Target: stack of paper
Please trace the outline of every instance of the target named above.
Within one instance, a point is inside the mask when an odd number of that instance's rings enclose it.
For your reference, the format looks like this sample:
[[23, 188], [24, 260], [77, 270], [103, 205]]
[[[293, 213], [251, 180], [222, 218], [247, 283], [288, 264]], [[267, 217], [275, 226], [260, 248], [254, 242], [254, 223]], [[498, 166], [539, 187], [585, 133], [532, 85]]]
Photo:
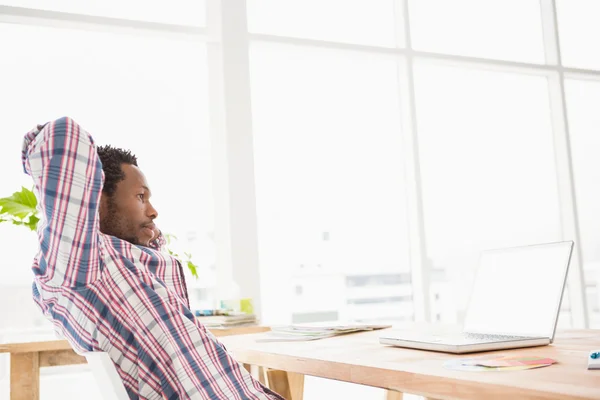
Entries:
[[224, 315], [202, 316], [197, 317], [197, 320], [207, 328], [216, 329], [223, 329], [242, 326], [253, 325], [257, 323], [256, 316], [253, 314], [238, 313], [240, 314]]
[[387, 328], [392, 325], [358, 324], [328, 324], [318, 323], [320, 324], [302, 325], [296, 325], [278, 326], [272, 327], [272, 330], [266, 334], [266, 336], [256, 340], [260, 342], [283, 341], [307, 341], [320, 339], [360, 331], [366, 331]]

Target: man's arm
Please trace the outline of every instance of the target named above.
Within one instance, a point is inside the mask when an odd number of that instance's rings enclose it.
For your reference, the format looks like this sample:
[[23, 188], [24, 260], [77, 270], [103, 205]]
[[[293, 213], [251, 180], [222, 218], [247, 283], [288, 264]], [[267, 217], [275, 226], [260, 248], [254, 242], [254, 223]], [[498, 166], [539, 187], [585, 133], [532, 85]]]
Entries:
[[34, 268], [34, 272], [42, 282], [54, 286], [76, 287], [88, 285], [96, 280], [99, 274], [99, 257], [98, 253], [99, 227], [98, 207], [103, 181], [102, 167], [91, 136], [70, 118], [64, 117], [30, 132], [25, 137], [23, 147], [22, 159], [25, 172], [33, 178], [41, 212], [38, 234], [41, 246], [41, 256], [39, 262]]

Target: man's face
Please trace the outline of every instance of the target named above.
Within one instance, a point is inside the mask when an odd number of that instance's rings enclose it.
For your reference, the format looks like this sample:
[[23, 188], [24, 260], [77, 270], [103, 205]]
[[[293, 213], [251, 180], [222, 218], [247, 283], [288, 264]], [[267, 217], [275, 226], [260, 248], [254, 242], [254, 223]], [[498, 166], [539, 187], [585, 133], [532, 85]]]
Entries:
[[138, 167], [128, 164], [122, 164], [121, 168], [125, 175], [125, 179], [117, 183], [115, 193], [111, 196], [103, 194], [101, 198], [100, 211], [100, 229], [102, 233], [120, 238], [133, 244], [146, 246], [158, 236], [158, 230], [152, 221], [159, 215], [150, 202], [151, 192], [144, 176]]

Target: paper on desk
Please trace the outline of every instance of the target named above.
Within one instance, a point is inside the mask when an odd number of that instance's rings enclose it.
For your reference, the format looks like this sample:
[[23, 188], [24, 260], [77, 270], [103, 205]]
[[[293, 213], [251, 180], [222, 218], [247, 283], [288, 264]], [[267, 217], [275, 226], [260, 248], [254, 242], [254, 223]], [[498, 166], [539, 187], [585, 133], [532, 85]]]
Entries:
[[310, 341], [335, 336], [338, 334], [334, 333], [325, 333], [309, 335], [305, 334], [278, 334], [275, 332], [270, 332], [266, 335], [269, 337], [263, 337], [256, 340], [256, 342], [285, 342], [306, 341]]
[[348, 324], [330, 323], [315, 323], [311, 324], [303, 324], [280, 326], [276, 326], [272, 327], [272, 331], [295, 332], [331, 332], [329, 331], [337, 332], [360, 331], [364, 331], [382, 329], [391, 327], [391, 325], [385, 324], [366, 324], [352, 323]]
[[356, 324], [343, 324], [319, 323], [318, 324], [302, 325], [273, 326], [271, 331], [267, 333], [264, 337], [257, 339], [257, 342], [292, 341], [307, 341], [320, 339], [345, 334], [361, 331], [366, 331], [390, 327], [390, 325]]
[[557, 361], [547, 358], [535, 357], [513, 356], [497, 355], [493, 354], [469, 358], [457, 359], [452, 359], [445, 362], [444, 366], [449, 369], [465, 371], [477, 371], [481, 372], [502, 371], [516, 371], [539, 368], [549, 366]]
[[535, 365], [546, 366], [556, 363], [556, 360], [534, 356], [508, 355], [496, 355], [489, 358], [477, 359], [473, 359], [470, 361], [464, 363], [464, 365], [475, 365], [487, 367], [502, 367], [525, 366], [537, 366]]

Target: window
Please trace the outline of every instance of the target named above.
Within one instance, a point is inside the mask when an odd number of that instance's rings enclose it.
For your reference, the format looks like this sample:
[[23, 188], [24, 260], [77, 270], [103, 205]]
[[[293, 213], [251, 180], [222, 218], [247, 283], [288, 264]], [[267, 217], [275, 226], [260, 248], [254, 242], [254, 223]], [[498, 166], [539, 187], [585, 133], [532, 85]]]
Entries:
[[[9, 195], [23, 186], [30, 188], [33, 181], [23, 173], [20, 156], [23, 135], [37, 124], [66, 115], [71, 116], [93, 135], [97, 144], [108, 144], [131, 149], [138, 156], [140, 165], [152, 187], [154, 203], [160, 214], [157, 223], [164, 232], [176, 235], [179, 239], [170, 247], [180, 253], [190, 252], [203, 280], [194, 280], [185, 268], [192, 308], [203, 308], [202, 300], [209, 300], [206, 288], [215, 285], [214, 272], [213, 214], [210, 146], [208, 125], [207, 64], [204, 44], [193, 38], [165, 39], [157, 35], [143, 36], [40, 27], [32, 25], [0, 24], [0, 38], [18, 38], [18, 40], [0, 40], [0, 108], [2, 115], [0, 122], [0, 166], [2, 178], [0, 182], [0, 198]], [[53, 330], [33, 302], [31, 294], [32, 274], [30, 268], [38, 244], [34, 232], [0, 223], [0, 243], [16, 244], [8, 251], [3, 251], [0, 291], [1, 340], [34, 329]], [[43, 396], [76, 400], [93, 379], [79, 367], [67, 368], [50, 376], [42, 374], [41, 384]], [[8, 356], [0, 355], [0, 398], [8, 398]], [[111, 15], [121, 17], [142, 17], [139, 13]], [[63, 11], [79, 11], [79, 2], [70, 2], [74, 8]], [[149, 3], [142, 11], [149, 12], [152, 7]], [[15, 301], [22, 305], [17, 309], [11, 306]], [[33, 7], [41, 4], [18, 4]]]
[[[37, 124], [67, 115], [72, 117], [94, 136], [97, 144], [109, 144], [130, 149], [138, 156], [140, 168], [144, 171], [152, 188], [154, 203], [160, 214], [157, 223], [164, 232], [176, 235], [179, 239], [172, 246], [177, 250], [190, 252], [206, 278], [201, 282], [189, 278], [190, 287], [210, 284], [214, 257], [214, 246], [210, 237], [213, 225], [211, 163], [208, 125], [206, 57], [204, 44], [197, 41], [168, 39], [140, 36], [3, 24], [0, 28], [0, 37], [18, 37], [19, 40], [0, 42], [0, 79], [0, 109], [5, 110], [0, 125], [3, 144], [0, 148], [0, 166], [4, 172], [0, 186], [2, 198], [19, 189], [19, 185], [32, 186], [31, 180], [21, 172], [20, 152], [23, 135]], [[22, 250], [4, 254], [4, 262], [12, 266], [7, 281], [22, 285], [30, 292], [31, 275], [29, 268], [37, 244], [32, 233]], [[0, 229], [1, 241], [16, 233], [14, 227], [1, 224]], [[19, 231], [18, 236], [31, 233]]]
[[[451, 285], [450, 298], [456, 302], [456, 319], [446, 316], [445, 320], [462, 320], [480, 250], [562, 240], [547, 81], [544, 77], [448, 67], [418, 61], [415, 70], [416, 95], [426, 244], [429, 267], [434, 271], [443, 271], [439, 279]], [[434, 280], [432, 293], [443, 289]]]
[[600, 27], [597, 23], [600, 13], [600, 2], [593, 0], [556, 0], [562, 60], [565, 66], [600, 70], [600, 54], [596, 51], [600, 34]]
[[600, 151], [600, 137], [598, 133], [600, 126], [600, 117], [597, 112], [597, 106], [600, 102], [600, 82], [588, 80], [566, 79], [565, 87], [571, 136], [571, 148], [573, 161], [576, 195], [581, 236], [581, 243], [587, 298], [587, 305], [590, 317], [590, 328], [600, 328], [600, 245], [598, 241], [600, 221], [600, 163], [597, 156]]
[[247, 0], [248, 14], [248, 24], [250, 32], [275, 35], [368, 45], [392, 47], [403, 44], [397, 43], [394, 22], [395, 15], [394, 0], [306, 0], [299, 2], [272, 0]]
[[489, 0], [485, 1], [475, 0], [408, 0], [413, 48], [425, 51], [487, 58], [540, 63], [544, 62], [540, 5], [538, 0]]
[[94, 16], [118, 18], [132, 20], [194, 26], [205, 26], [205, 10], [206, 4], [205, 0], [172, 0], [168, 2], [157, 0], [88, 0], [84, 1], [72, 0], [2, 0], [0, 4], [11, 6], [88, 15]]
[[[264, 320], [289, 321], [291, 313], [333, 311], [341, 319], [412, 319], [411, 289], [410, 280], [402, 281], [399, 276], [409, 276], [408, 249], [401, 134], [397, 85], [397, 65], [394, 60], [285, 46], [254, 43], [251, 48], [251, 74], [259, 236]], [[302, 300], [295, 303], [289, 298], [295, 282], [303, 285]], [[378, 301], [366, 303], [354, 301], [373, 298]], [[394, 275], [394, 279], [379, 279], [383, 275]], [[388, 301], [390, 297], [404, 295], [409, 296]], [[366, 275], [371, 281], [356, 277]]]
[[[478, 255], [484, 249], [563, 240], [563, 223], [576, 224], [563, 219], [557, 177], [566, 174], [554, 157], [566, 149], [555, 147], [555, 115], [551, 114], [549, 84], [545, 70], [519, 70], [522, 63], [543, 64], [552, 35], [542, 35], [549, 4], [533, 0], [488, 1], [460, 0], [451, 2], [431, 0], [407, 1], [412, 43], [416, 53], [402, 49], [403, 3], [319, 2], [319, 9], [310, 2], [285, 8], [278, 2], [248, 0], [249, 31], [283, 37], [275, 39], [267, 36], [251, 36], [251, 76], [262, 288], [269, 287], [268, 282], [286, 282], [273, 297], [283, 299], [295, 279], [301, 279], [305, 290], [292, 307], [292, 314], [359, 316], [358, 306], [373, 305], [370, 289], [376, 288], [380, 302], [367, 313], [378, 318], [390, 314], [385, 305], [391, 298], [397, 319], [414, 316], [413, 306], [403, 300], [413, 295], [408, 250], [410, 241], [423, 242], [426, 252], [423, 265], [429, 281], [430, 318], [446, 322], [462, 321]], [[398, 215], [389, 225], [402, 224], [403, 249], [385, 240], [390, 236], [387, 225], [374, 226], [360, 221], [365, 204], [354, 192], [344, 192], [343, 174], [359, 176], [361, 167], [367, 175], [384, 177], [395, 185], [373, 182], [363, 185], [373, 193], [398, 188], [394, 201], [370, 210]], [[394, 259], [390, 270], [375, 271], [377, 251], [370, 251], [361, 260], [360, 240], [339, 237], [363, 226], [382, 229], [383, 236], [372, 236], [364, 249], [394, 247], [403, 258]], [[332, 139], [342, 130], [346, 135], [362, 131], [370, 133], [359, 147], [365, 153], [373, 145], [382, 160], [395, 160], [398, 164], [381, 167], [363, 161], [359, 168], [351, 165], [345, 152], [352, 149], [350, 142]], [[286, 37], [380, 46], [399, 47], [394, 53], [356, 46], [365, 53], [352, 56], [327, 43], [301, 48], [268, 42], [286, 42]], [[416, 118], [417, 174], [406, 168], [401, 137], [412, 135], [393, 123], [410, 117], [413, 104]], [[380, 129], [363, 128], [362, 118], [387, 112], [394, 91], [403, 94], [402, 108], [388, 111], [396, 120], [379, 117], [368, 118], [381, 124]], [[566, 288], [559, 326], [571, 326], [571, 306], [581, 308], [581, 302], [569, 298]], [[311, 302], [308, 297], [319, 299], [325, 287], [344, 292], [345, 302]], [[411, 79], [404, 69], [382, 67], [405, 61], [414, 68], [414, 104], [407, 84]], [[423, 217], [424, 237], [408, 237], [407, 220], [419, 223]], [[289, 318], [288, 301], [267, 312], [277, 318]], [[455, 55], [488, 59], [489, 70], [482, 61], [478, 70]], [[399, 132], [393, 147], [379, 137], [387, 132]], [[443, 64], [424, 52], [443, 54], [452, 62]], [[344, 243], [349, 261], [344, 263], [342, 252], [336, 253], [336, 243]], [[421, 190], [421, 205], [413, 204], [414, 186]], [[311, 295], [310, 275], [320, 278]], [[516, 64], [506, 70], [494, 59]], [[565, 19], [563, 2], [559, 1], [559, 20]], [[372, 110], [369, 98], [384, 109]], [[390, 275], [400, 283], [387, 285]], [[343, 211], [355, 204], [355, 214]], [[352, 217], [356, 226], [345, 226]], [[599, 295], [589, 288], [591, 299]], [[569, 27], [560, 22], [561, 32]], [[592, 5], [584, 3], [592, 15]]]

